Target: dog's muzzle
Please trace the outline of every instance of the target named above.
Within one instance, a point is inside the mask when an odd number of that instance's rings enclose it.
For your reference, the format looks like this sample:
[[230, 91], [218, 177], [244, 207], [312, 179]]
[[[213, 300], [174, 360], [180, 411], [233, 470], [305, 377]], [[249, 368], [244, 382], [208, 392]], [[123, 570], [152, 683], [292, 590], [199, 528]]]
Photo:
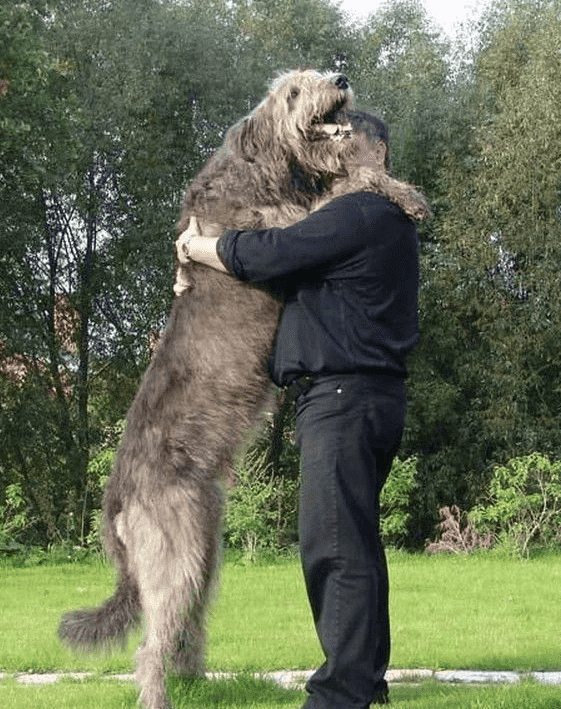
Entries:
[[335, 124], [329, 123], [317, 126], [317, 131], [330, 140], [338, 142], [352, 138], [353, 132], [351, 123], [341, 124]]
[[339, 75], [335, 80], [334, 83], [336, 87], [342, 90], [347, 90], [349, 87], [349, 82], [347, 77], [343, 75]]

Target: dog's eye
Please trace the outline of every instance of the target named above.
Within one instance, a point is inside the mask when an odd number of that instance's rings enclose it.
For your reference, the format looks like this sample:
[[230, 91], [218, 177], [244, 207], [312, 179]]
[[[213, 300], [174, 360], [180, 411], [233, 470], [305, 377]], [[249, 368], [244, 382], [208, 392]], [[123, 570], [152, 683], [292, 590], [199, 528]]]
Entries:
[[299, 94], [299, 89], [295, 88], [292, 88], [290, 92], [290, 100], [292, 100], [296, 98]]

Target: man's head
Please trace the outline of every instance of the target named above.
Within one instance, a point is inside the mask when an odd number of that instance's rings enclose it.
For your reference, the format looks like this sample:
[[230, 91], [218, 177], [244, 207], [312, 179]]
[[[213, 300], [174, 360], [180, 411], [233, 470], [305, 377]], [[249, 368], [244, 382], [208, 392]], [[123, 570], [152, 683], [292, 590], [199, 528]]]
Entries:
[[344, 113], [351, 124], [360, 146], [360, 151], [357, 159], [359, 163], [367, 166], [385, 170], [389, 172], [389, 130], [387, 124], [377, 116], [364, 110], [356, 109], [350, 109]]

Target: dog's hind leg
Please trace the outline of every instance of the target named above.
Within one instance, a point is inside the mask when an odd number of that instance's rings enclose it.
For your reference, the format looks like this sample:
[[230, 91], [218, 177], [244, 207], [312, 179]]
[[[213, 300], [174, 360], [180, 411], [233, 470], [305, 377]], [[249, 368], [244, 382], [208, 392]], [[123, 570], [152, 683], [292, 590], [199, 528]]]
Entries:
[[[180, 630], [175, 639], [174, 650], [171, 660], [170, 671], [184, 678], [203, 677], [206, 669], [205, 662], [206, 636], [206, 616], [213, 594], [221, 552], [221, 517], [214, 515], [214, 519], [207, 515], [207, 527], [206, 532], [208, 543], [205, 549], [200, 590], [192, 605], [187, 608], [180, 621]], [[221, 511], [221, 500], [215, 507], [217, 512]]]
[[172, 706], [167, 696], [165, 677], [166, 671], [166, 659], [172, 651], [174, 638], [177, 632], [180, 600], [181, 594], [178, 589], [168, 588], [163, 584], [158, 587], [152, 583], [150, 589], [146, 589], [143, 601], [145, 605], [146, 633], [144, 641], [136, 653], [136, 678], [141, 690], [139, 700], [140, 705], [149, 709], [168, 709]]
[[209, 585], [205, 584], [200, 596], [180, 621], [180, 629], [175, 639], [173, 652], [169, 669], [174, 674], [187, 679], [199, 677], [204, 677], [206, 669], [205, 660], [206, 638], [206, 617], [211, 593]]
[[193, 476], [152, 492], [141, 502], [132, 502], [124, 513], [121, 529], [137, 576], [146, 627], [145, 639], [136, 656], [136, 677], [141, 688], [140, 703], [148, 709], [163, 709], [170, 706], [165, 687], [165, 674], [168, 669], [190, 676], [204, 673], [204, 619], [208, 592], [216, 562], [222, 503], [218, 485], [213, 481], [198, 479]]

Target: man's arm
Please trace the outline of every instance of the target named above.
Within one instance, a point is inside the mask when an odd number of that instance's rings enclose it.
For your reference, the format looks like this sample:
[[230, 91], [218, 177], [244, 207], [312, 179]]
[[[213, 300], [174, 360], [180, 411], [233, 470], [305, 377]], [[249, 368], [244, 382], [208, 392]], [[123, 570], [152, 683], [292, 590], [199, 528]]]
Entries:
[[226, 230], [217, 243], [218, 254], [228, 270], [240, 280], [257, 284], [267, 283], [276, 279], [282, 279], [299, 271], [312, 271], [332, 263], [359, 249], [364, 245], [368, 231], [362, 211], [351, 194], [337, 199], [290, 227], [242, 231]]
[[367, 238], [368, 228], [361, 210], [350, 194], [337, 199], [290, 227], [243, 231], [225, 230], [220, 226], [191, 219], [188, 229], [181, 235], [176, 243], [179, 260], [184, 262], [189, 258], [233, 275], [243, 281], [262, 284], [284, 277], [301, 270], [311, 270], [329, 264], [361, 247]]

